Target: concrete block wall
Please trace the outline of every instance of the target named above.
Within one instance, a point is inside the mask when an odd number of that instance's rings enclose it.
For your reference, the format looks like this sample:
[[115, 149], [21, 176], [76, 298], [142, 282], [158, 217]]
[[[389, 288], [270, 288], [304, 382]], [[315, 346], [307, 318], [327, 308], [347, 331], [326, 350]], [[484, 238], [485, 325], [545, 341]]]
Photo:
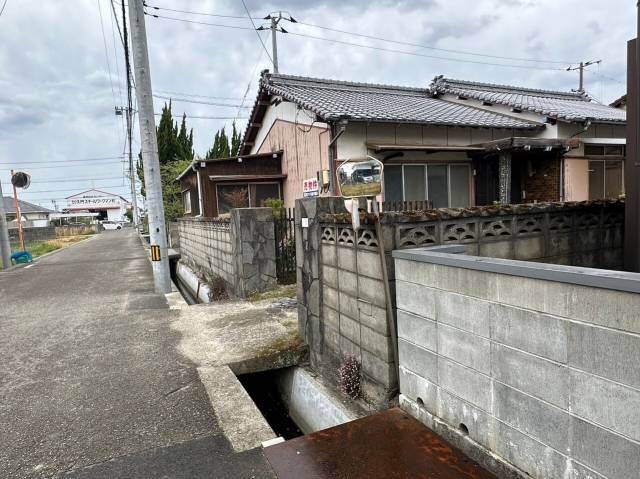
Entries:
[[232, 208], [229, 220], [218, 220], [193, 217], [186, 217], [178, 219], [178, 241], [181, 254], [181, 261], [201, 275], [208, 283], [217, 276], [224, 280], [227, 292], [234, 297], [244, 298], [253, 293], [265, 291], [276, 285], [276, 258], [273, 214], [271, 208]]
[[397, 381], [392, 342], [387, 316], [382, 272], [377, 240], [374, 231], [367, 229], [360, 230], [357, 236], [351, 228], [324, 226], [321, 241], [320, 255], [322, 286], [322, 306], [319, 316], [324, 327], [325, 354], [333, 358], [335, 363], [340, 363], [346, 355], [355, 356], [360, 362], [362, 369], [362, 385], [364, 396], [369, 402], [384, 406], [395, 393]]
[[178, 230], [181, 258], [186, 264], [209, 280], [216, 276], [222, 278], [231, 290], [235, 282], [234, 275], [234, 263], [232, 247], [230, 221], [186, 217], [178, 219]]
[[[56, 227], [33, 227], [23, 228], [25, 243], [48, 241], [49, 240], [56, 239]], [[16, 243], [19, 241], [18, 228], [8, 228], [9, 236], [10, 243]]]
[[640, 275], [631, 273], [607, 273], [597, 270], [484, 258], [482, 262], [467, 256], [431, 252], [427, 250], [394, 252], [396, 267], [401, 406], [428, 425], [458, 440], [458, 445], [475, 454], [475, 459], [497, 458], [532, 478], [623, 479], [639, 477], [640, 457]]

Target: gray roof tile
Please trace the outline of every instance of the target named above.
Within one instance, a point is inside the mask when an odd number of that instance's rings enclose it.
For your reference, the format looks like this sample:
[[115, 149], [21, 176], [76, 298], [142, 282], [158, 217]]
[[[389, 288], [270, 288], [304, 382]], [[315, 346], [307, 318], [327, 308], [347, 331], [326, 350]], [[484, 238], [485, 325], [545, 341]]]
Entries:
[[[21, 200], [19, 200], [20, 205], [21, 213], [37, 213], [35, 212], [53, 213], [53, 211], [44, 207], [37, 205]], [[13, 197], [7, 196], [2, 198], [4, 202], [4, 209], [7, 214], [15, 214], [16, 212], [15, 205]]]
[[492, 112], [470, 106], [458, 104], [432, 97], [430, 90], [426, 88], [414, 88], [338, 81], [285, 75], [264, 74], [260, 86], [273, 95], [279, 95], [287, 100], [295, 102], [312, 111], [325, 120], [336, 120], [342, 117], [353, 120], [460, 126], [519, 129], [533, 129], [541, 126], [537, 123]]
[[431, 86], [431, 91], [435, 94], [450, 94], [492, 103], [506, 105], [516, 108], [537, 113], [554, 118], [574, 122], [582, 122], [588, 120], [604, 122], [626, 123], [626, 111], [593, 102], [586, 94], [571, 92], [564, 92], [523, 88], [511, 86], [481, 83], [457, 80], [437, 76]]

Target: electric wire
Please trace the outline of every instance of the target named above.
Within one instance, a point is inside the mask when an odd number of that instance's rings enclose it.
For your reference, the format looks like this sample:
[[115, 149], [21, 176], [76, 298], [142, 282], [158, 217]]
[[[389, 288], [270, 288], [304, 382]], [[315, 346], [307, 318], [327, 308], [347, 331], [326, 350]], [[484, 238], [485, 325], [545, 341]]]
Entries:
[[[109, 160], [124, 159], [124, 155], [117, 156], [102, 157], [90, 158], [86, 158], [66, 160], [37, 161], [28, 161], [20, 162], [18, 166], [22, 166], [28, 164], [44, 164], [61, 163], [84, 162], [104, 161]], [[16, 165], [16, 162], [0, 162], [0, 165]]]
[[8, 0], [5, 0], [1, 9], [0, 10], [0, 16], [2, 15], [8, 2]]
[[[186, 118], [189, 119], [215, 120], [225, 120], [244, 119], [248, 119], [248, 117], [223, 116], [206, 116], [192, 115], [186, 114]], [[171, 118], [177, 118], [179, 119], [183, 117], [183, 115], [173, 114]], [[155, 113], [154, 115], [158, 117], [162, 117], [162, 113]]]
[[263, 40], [258, 31], [254, 21], [246, 5], [245, 0], [241, 0], [244, 8], [247, 14], [247, 16], [251, 23], [260, 43], [261, 44], [263, 49], [272, 63], [273, 63], [273, 61], [272, 57], [267, 48], [264, 41]]
[[209, 102], [202, 100], [196, 100], [184, 98], [178, 98], [162, 95], [153, 94], [152, 96], [157, 99], [171, 100], [173, 102], [180, 102], [200, 104], [215, 106], [226, 107], [241, 107], [241, 105], [235, 104], [230, 104], [213, 102]]
[[[484, 58], [547, 64], [556, 64], [563, 65], [576, 63], [575, 61], [555, 60], [549, 60], [537, 58], [515, 57], [461, 50], [441, 48], [423, 44], [398, 40], [350, 31], [301, 21], [296, 19], [292, 22], [309, 27], [342, 34], [400, 45], [408, 46], [447, 53], [472, 56]], [[234, 15], [225, 15], [185, 10], [176, 10], [163, 7], [152, 6], [147, 4], [146, 6], [158, 10], [164, 10], [179, 13], [225, 18], [242, 18]], [[193, 20], [183, 19], [173, 17], [163, 17], [163, 18], [186, 22], [194, 22]], [[312, 38], [323, 39], [324, 37], [309, 36]], [[446, 58], [454, 61], [465, 59]], [[261, 20], [261, 18], [255, 17], [250, 17], [257, 19]], [[206, 22], [197, 22], [206, 25]], [[249, 13], [247, 9], [245, 4], [245, 10]], [[215, 26], [219, 26], [216, 24], [209, 24]], [[499, 64], [501, 67], [505, 64]]]
[[160, 93], [172, 95], [177, 95], [189, 97], [200, 98], [214, 99], [221, 100], [233, 100], [238, 101], [242, 99], [239, 97], [222, 97], [206, 95], [198, 94], [194, 94], [175, 91], [166, 90], [154, 89], [155, 92]]
[[148, 16], [155, 18], [190, 23], [194, 24], [210, 26], [240, 30], [254, 30], [251, 27], [239, 26], [220, 24], [190, 20], [171, 17], [143, 12]]

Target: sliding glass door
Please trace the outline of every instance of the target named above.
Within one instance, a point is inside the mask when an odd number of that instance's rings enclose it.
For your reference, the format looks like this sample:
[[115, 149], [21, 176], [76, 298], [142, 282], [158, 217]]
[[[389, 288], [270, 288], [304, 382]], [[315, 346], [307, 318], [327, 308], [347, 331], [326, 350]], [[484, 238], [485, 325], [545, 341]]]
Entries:
[[470, 164], [403, 164], [401, 165], [385, 165], [384, 173], [385, 185], [385, 201], [412, 201], [431, 200], [435, 208], [450, 207], [466, 207], [470, 205]]

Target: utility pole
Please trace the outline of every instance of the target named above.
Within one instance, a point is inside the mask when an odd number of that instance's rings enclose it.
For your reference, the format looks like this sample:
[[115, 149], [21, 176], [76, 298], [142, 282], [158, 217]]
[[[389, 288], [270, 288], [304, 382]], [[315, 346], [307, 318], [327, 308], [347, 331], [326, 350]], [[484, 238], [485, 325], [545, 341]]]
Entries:
[[6, 212], [4, 206], [4, 198], [2, 192], [2, 186], [0, 181], [0, 251], [3, 269], [7, 269], [11, 267], [11, 251], [8, 232], [8, 227], [6, 219]]
[[139, 225], [139, 213], [137, 203], [137, 196], [135, 182], [135, 173], [133, 161], [132, 148], [133, 113], [132, 106], [132, 94], [131, 73], [130, 60], [128, 46], [128, 36], [125, 5], [125, 1], [122, 2], [123, 43], [124, 43], [125, 62], [127, 86], [127, 97], [128, 101], [127, 110], [127, 123], [129, 158], [129, 169], [131, 188], [132, 201], [134, 225], [138, 231]]
[[272, 57], [274, 73], [279, 73], [277, 43], [277, 32], [288, 33], [284, 28], [278, 26], [282, 20], [286, 20], [292, 23], [298, 23], [295, 19], [289, 15], [288, 17], [282, 15], [281, 10], [280, 12], [267, 15], [263, 20], [270, 20], [270, 27], [261, 26], [256, 30], [264, 30], [269, 29], [271, 30], [272, 48]]
[[136, 88], [136, 93], [139, 109], [138, 115], [142, 148], [142, 157], [144, 172], [145, 187], [147, 198], [150, 239], [155, 290], [159, 293], [169, 293], [171, 289], [170, 273], [160, 170], [154, 113], [145, 23], [143, 7], [143, 0], [129, 0], [129, 17]]
[[584, 72], [585, 68], [591, 65], [596, 64], [600, 64], [601, 60], [595, 61], [580, 62], [579, 66], [573, 67], [569, 67], [565, 70], [570, 71], [574, 71], [579, 70], [579, 87], [577, 91], [580, 93], [585, 93], [584, 84]]

